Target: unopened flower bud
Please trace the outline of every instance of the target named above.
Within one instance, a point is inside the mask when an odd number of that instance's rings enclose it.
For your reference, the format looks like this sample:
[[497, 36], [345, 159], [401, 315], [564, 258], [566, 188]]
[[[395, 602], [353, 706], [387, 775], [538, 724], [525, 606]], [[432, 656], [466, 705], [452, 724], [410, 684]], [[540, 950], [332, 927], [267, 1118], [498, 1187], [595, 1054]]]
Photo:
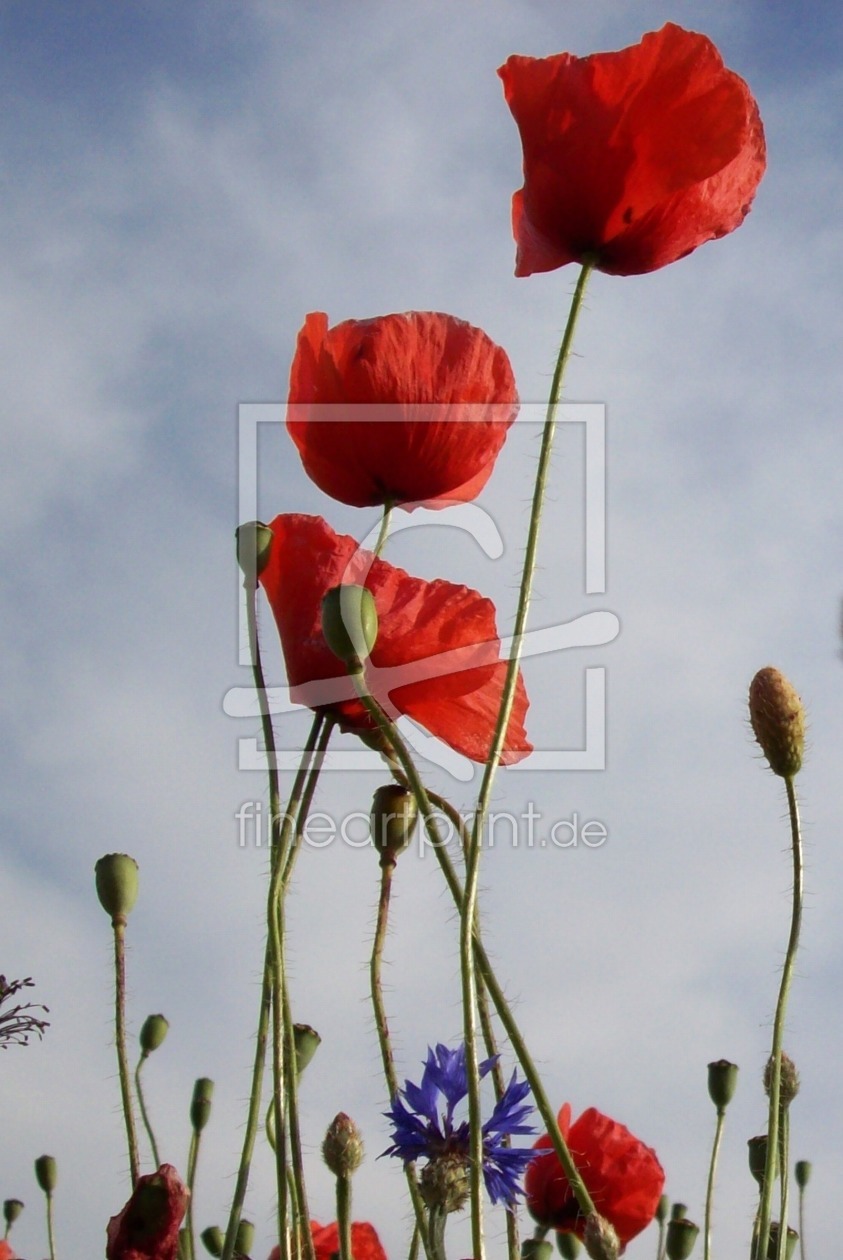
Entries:
[[733, 1097], [736, 1089], [739, 1069], [737, 1065], [723, 1059], [708, 1064], [708, 1089], [711, 1099], [718, 1111], [724, 1111]]
[[812, 1169], [811, 1161], [801, 1160], [796, 1162], [795, 1167], [795, 1176], [798, 1187], [802, 1190], [806, 1188], [810, 1178]]
[[254, 1240], [255, 1228], [253, 1223], [245, 1219], [241, 1219], [236, 1233], [234, 1250], [237, 1255], [247, 1256], [250, 1254]]
[[370, 654], [376, 642], [378, 631], [378, 617], [373, 594], [365, 587], [354, 584], [345, 584], [330, 589], [322, 599], [322, 630], [326, 643], [335, 656], [343, 662], [353, 674], [362, 671], [362, 663]]
[[699, 1231], [699, 1227], [686, 1218], [674, 1218], [668, 1223], [666, 1233], [666, 1248], [665, 1253], [669, 1260], [686, 1260], [692, 1253]]
[[[798, 1072], [793, 1061], [789, 1056], [782, 1052], [781, 1057], [781, 1065], [779, 1099], [779, 1105], [781, 1109], [787, 1109], [799, 1091], [800, 1084]], [[765, 1066], [763, 1079], [765, 1091], [769, 1097], [771, 1086], [774, 1060], [772, 1055]]]
[[533, 1238], [529, 1238], [522, 1241], [520, 1252], [520, 1260], [552, 1260], [553, 1254], [553, 1246], [549, 1241]]
[[774, 773], [785, 778], [793, 778], [801, 768], [804, 750], [805, 728], [805, 714], [801, 699], [792, 685], [782, 673], [773, 667], [765, 667], [754, 676], [749, 691], [749, 711], [753, 732]]
[[361, 1134], [353, 1120], [346, 1113], [338, 1113], [328, 1128], [322, 1146], [322, 1153], [325, 1164], [336, 1177], [349, 1177], [359, 1167], [363, 1160], [364, 1150]]
[[35, 1160], [35, 1174], [38, 1185], [47, 1196], [51, 1195], [57, 1185], [57, 1166], [55, 1158], [50, 1155], [42, 1155]]
[[[762, 1134], [748, 1140], [748, 1154], [750, 1171], [760, 1187], [763, 1186], [765, 1176], [768, 1142], [767, 1134]], [[776, 1175], [776, 1165], [775, 1160], [772, 1175]]]
[[12, 1198], [4, 1201], [3, 1206], [3, 1212], [7, 1230], [17, 1220], [24, 1208], [24, 1204], [21, 1200]]
[[557, 1249], [560, 1255], [566, 1260], [576, 1260], [581, 1251], [581, 1242], [575, 1234], [568, 1232], [560, 1232], [556, 1234]]
[[615, 1230], [608, 1220], [597, 1213], [591, 1213], [586, 1220], [583, 1242], [587, 1253], [593, 1260], [618, 1260], [620, 1253], [620, 1242]]
[[203, 1244], [211, 1256], [217, 1258], [222, 1256], [224, 1245], [224, 1235], [221, 1229], [217, 1226], [211, 1226], [202, 1231], [200, 1237]]
[[192, 1127], [195, 1133], [200, 1133], [206, 1125], [210, 1117], [212, 1099], [214, 1088], [214, 1081], [207, 1078], [199, 1078], [195, 1082], [190, 1111], [190, 1118]]
[[100, 858], [95, 865], [96, 890], [102, 907], [111, 917], [113, 925], [124, 924], [136, 901], [138, 893], [138, 863], [131, 857], [124, 854], [111, 854]]
[[419, 1182], [422, 1198], [428, 1207], [436, 1208], [446, 1214], [461, 1210], [469, 1199], [470, 1183], [466, 1157], [457, 1153], [443, 1155], [430, 1161], [421, 1172]]
[[258, 520], [240, 525], [235, 532], [238, 563], [245, 576], [246, 582], [254, 585], [268, 562], [273, 539], [272, 531], [268, 526]]
[[671, 1205], [669, 1196], [663, 1194], [660, 1198], [656, 1209], [655, 1218], [659, 1224], [663, 1224], [668, 1219]]
[[297, 1076], [300, 1077], [314, 1056], [321, 1042], [321, 1038], [317, 1031], [310, 1026], [302, 1023], [296, 1023], [293, 1027]]
[[395, 864], [398, 856], [408, 845], [417, 822], [418, 808], [415, 796], [411, 789], [397, 784], [386, 784], [374, 792], [370, 818], [371, 833], [374, 845], [380, 854], [380, 863], [382, 867]]
[[169, 1028], [169, 1022], [161, 1013], [147, 1016], [141, 1029], [139, 1040], [142, 1053], [145, 1057], [160, 1047], [165, 1039]]
[[[771, 1222], [767, 1251], [767, 1260], [777, 1260], [779, 1253], [779, 1242], [780, 1226], [779, 1222]], [[796, 1230], [788, 1227], [784, 1253], [786, 1260], [790, 1260], [794, 1252], [799, 1236]]]

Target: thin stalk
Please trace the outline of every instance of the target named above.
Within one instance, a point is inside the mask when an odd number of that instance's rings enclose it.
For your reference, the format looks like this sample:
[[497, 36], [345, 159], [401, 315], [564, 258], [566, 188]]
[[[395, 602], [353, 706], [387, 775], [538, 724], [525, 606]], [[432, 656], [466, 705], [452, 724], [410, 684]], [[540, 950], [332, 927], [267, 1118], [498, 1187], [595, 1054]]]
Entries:
[[48, 1244], [50, 1260], [56, 1260], [56, 1255], [54, 1225], [53, 1198], [52, 1192], [46, 1192], [46, 1217], [48, 1237]]
[[381, 555], [388, 537], [390, 527], [391, 515], [393, 504], [389, 501], [385, 504], [378, 536], [373, 554], [378, 559]]
[[340, 1260], [353, 1260], [352, 1253], [351, 1230], [351, 1178], [347, 1176], [336, 1176], [336, 1194], [337, 1216], [339, 1251]]
[[[769, 1242], [775, 1163], [779, 1147], [781, 1056], [787, 1005], [798, 948], [802, 914], [804, 872], [799, 811], [793, 776], [786, 776], [785, 781], [790, 824], [793, 868], [793, 881], [790, 931], [774, 1019], [771, 1058], [767, 1155], [759, 1209], [759, 1226], [756, 1247], [756, 1259], [766, 1257]], [[780, 1221], [780, 1230], [786, 1238], [787, 1222], [784, 1218]]]
[[777, 1251], [777, 1260], [785, 1260], [788, 1234], [787, 1227], [789, 1196], [789, 1110], [786, 1106], [782, 1112], [780, 1126], [780, 1221], [784, 1223], [780, 1226]]
[[186, 1178], [186, 1183], [189, 1193], [186, 1214], [186, 1230], [184, 1235], [187, 1241], [187, 1251], [189, 1260], [194, 1260], [195, 1254], [195, 1235], [193, 1217], [194, 1186], [200, 1137], [199, 1130], [193, 1129], [191, 1136], [187, 1161]]
[[800, 1255], [800, 1260], [806, 1260], [805, 1234], [804, 1223], [804, 1211], [805, 1185], [799, 1184], [799, 1200], [798, 1209], [799, 1231]]
[[[290, 1149], [293, 1179], [295, 1186], [302, 1254], [305, 1260], [316, 1260], [312, 1234], [309, 1224], [309, 1217], [301, 1140], [297, 1087], [297, 1074], [295, 1068], [295, 1048], [288, 988], [285, 983], [282, 989], [284, 1046], [286, 1064], [284, 1085], [289, 1123]], [[283, 961], [283, 938], [282, 934], [282, 957]]]
[[125, 961], [125, 935], [126, 921], [123, 916], [116, 916], [112, 921], [114, 933], [115, 995], [115, 1035], [122, 1103], [127, 1139], [131, 1181], [134, 1188], [139, 1175], [139, 1158], [126, 1041], [125, 1012], [126, 986]]
[[716, 1125], [709, 1170], [705, 1208], [704, 1245], [704, 1260], [710, 1260], [711, 1246], [711, 1228], [716, 1170], [719, 1154], [725, 1117], [725, 1108], [718, 1106], [717, 1111]]
[[155, 1136], [148, 1116], [143, 1089], [141, 1083], [141, 1068], [148, 1057], [147, 1053], [141, 1052], [134, 1074], [135, 1088], [142, 1120], [152, 1151], [154, 1166], [156, 1170], [160, 1167], [161, 1162]]
[[471, 842], [467, 849], [464, 905], [461, 912], [460, 955], [468, 1096], [471, 1173], [471, 1209], [473, 1254], [476, 1260], [485, 1260], [482, 1222], [482, 1166], [483, 1144], [475, 1018], [477, 985], [473, 944], [477, 906], [482, 839], [492, 786], [503, 749], [514, 702], [524, 635], [530, 606], [537, 554], [539, 533], [564, 372], [569, 358], [575, 330], [592, 264], [584, 263], [578, 277], [552, 381], [536, 475], [512, 645], [493, 739], [485, 767], [473, 822]]

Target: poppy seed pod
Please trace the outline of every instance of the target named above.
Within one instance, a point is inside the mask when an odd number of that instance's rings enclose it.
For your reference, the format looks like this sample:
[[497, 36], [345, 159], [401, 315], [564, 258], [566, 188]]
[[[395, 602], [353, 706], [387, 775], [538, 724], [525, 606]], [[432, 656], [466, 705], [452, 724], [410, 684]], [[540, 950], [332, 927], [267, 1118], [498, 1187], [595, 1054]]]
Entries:
[[224, 1245], [224, 1235], [219, 1226], [211, 1226], [202, 1231], [200, 1237], [202, 1242], [209, 1254], [213, 1257], [217, 1258], [222, 1256]]
[[672, 1220], [667, 1224], [665, 1253], [669, 1260], [686, 1260], [692, 1253], [699, 1231], [699, 1227], [685, 1217]]
[[615, 1230], [608, 1220], [597, 1213], [591, 1213], [587, 1218], [584, 1231], [584, 1244], [587, 1254], [594, 1260], [618, 1260], [621, 1249], [620, 1241]]
[[169, 1022], [161, 1013], [147, 1016], [141, 1029], [139, 1040], [142, 1053], [144, 1057], [156, 1050], [164, 1043], [169, 1027]]
[[753, 732], [774, 773], [784, 778], [793, 778], [799, 771], [803, 761], [805, 734], [805, 713], [800, 697], [788, 679], [779, 670], [766, 666], [755, 675], [749, 688], [749, 712]]
[[534, 1238], [530, 1238], [524, 1240], [521, 1246], [520, 1256], [520, 1260], [552, 1260], [553, 1252], [553, 1247], [551, 1243], [545, 1240]]
[[21, 1200], [12, 1198], [4, 1201], [3, 1206], [3, 1213], [5, 1222], [8, 1228], [17, 1220], [23, 1210], [25, 1205]]
[[325, 1163], [334, 1176], [346, 1178], [356, 1171], [363, 1161], [364, 1151], [361, 1134], [353, 1120], [345, 1113], [338, 1113], [328, 1128], [322, 1146], [322, 1155]]
[[[766, 1256], [768, 1260], [778, 1260], [779, 1252], [779, 1242], [780, 1226], [779, 1222], [772, 1222], [770, 1226], [770, 1232]], [[784, 1253], [786, 1260], [790, 1260], [794, 1252], [799, 1236], [796, 1230], [788, 1227]]]
[[739, 1069], [737, 1065], [723, 1059], [708, 1064], [708, 1089], [711, 1099], [718, 1111], [724, 1111], [733, 1097], [736, 1089]]
[[795, 1178], [800, 1191], [806, 1188], [810, 1178], [812, 1167], [810, 1161], [804, 1160], [796, 1161], [795, 1168]]
[[322, 598], [322, 630], [326, 643], [335, 656], [345, 664], [351, 672], [362, 672], [362, 662], [368, 658], [376, 642], [378, 633], [378, 616], [373, 595], [366, 587], [355, 584], [344, 584], [331, 588]]
[[556, 1232], [557, 1252], [566, 1260], [577, 1260], [582, 1248], [582, 1244], [576, 1235], [566, 1231]]
[[371, 833], [374, 845], [380, 854], [380, 863], [382, 867], [395, 864], [398, 856], [409, 844], [418, 816], [418, 807], [414, 793], [407, 787], [394, 783], [379, 787], [374, 793], [370, 817]]
[[96, 890], [102, 907], [111, 917], [113, 925], [124, 924], [136, 901], [138, 893], [138, 864], [133, 858], [125, 854], [109, 854], [100, 858], [95, 865]]
[[57, 1165], [54, 1157], [45, 1154], [37, 1158], [34, 1165], [37, 1183], [43, 1192], [49, 1197], [56, 1188], [57, 1180]]
[[311, 1061], [321, 1043], [321, 1038], [318, 1032], [310, 1026], [302, 1023], [295, 1023], [293, 1029], [297, 1075], [300, 1076]]
[[[759, 1186], [763, 1186], [765, 1176], [768, 1141], [768, 1135], [762, 1134], [748, 1140], [748, 1156], [750, 1172]], [[774, 1161], [772, 1176], [776, 1175], [777, 1161]]]
[[248, 583], [255, 584], [258, 577], [268, 563], [273, 537], [271, 529], [261, 521], [252, 521], [241, 525], [235, 530], [236, 547], [238, 563]]
[[207, 1078], [199, 1078], [195, 1082], [190, 1111], [190, 1118], [192, 1127], [195, 1133], [202, 1132], [210, 1117], [212, 1099], [214, 1088], [214, 1081]]
[[663, 1224], [668, 1218], [670, 1213], [671, 1203], [669, 1196], [663, 1194], [660, 1199], [656, 1210], [655, 1219], [659, 1224]]
[[234, 1250], [236, 1255], [246, 1257], [250, 1254], [254, 1240], [255, 1228], [253, 1223], [245, 1219], [240, 1219], [236, 1233]]
[[680, 1220], [685, 1218], [688, 1208], [686, 1204], [677, 1201], [672, 1205], [670, 1213], [670, 1220]]

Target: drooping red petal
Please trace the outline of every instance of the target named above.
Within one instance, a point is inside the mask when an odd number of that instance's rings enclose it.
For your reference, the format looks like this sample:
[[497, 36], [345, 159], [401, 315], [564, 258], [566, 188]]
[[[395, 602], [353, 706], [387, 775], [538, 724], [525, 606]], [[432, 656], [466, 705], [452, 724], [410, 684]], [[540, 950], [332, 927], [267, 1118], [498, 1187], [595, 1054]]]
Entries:
[[290, 379], [287, 426], [310, 477], [330, 496], [357, 507], [389, 503], [437, 507], [474, 498], [488, 479], [519, 405], [514, 378], [507, 354], [480, 329], [450, 315], [432, 312], [393, 314], [362, 321], [349, 320], [329, 329], [325, 313], [309, 313], [299, 334]]
[[[654, 1151], [641, 1142], [622, 1125], [591, 1107], [570, 1126], [570, 1109], [567, 1104], [559, 1114], [559, 1122], [575, 1163], [598, 1212], [612, 1224], [624, 1246], [653, 1220], [664, 1185], [664, 1173]], [[534, 1159], [527, 1168], [525, 1186], [528, 1208], [540, 1224], [583, 1237], [585, 1221], [557, 1156], [551, 1149], [550, 1154]], [[545, 1135], [535, 1143], [536, 1148], [552, 1147], [549, 1136]]]
[[11, 1245], [7, 1240], [3, 1239], [0, 1242], [0, 1260], [17, 1260], [16, 1255], [12, 1249]]
[[[387, 1260], [383, 1247], [373, 1226], [367, 1222], [351, 1222], [351, 1247], [353, 1260]], [[339, 1252], [339, 1237], [338, 1226], [336, 1221], [323, 1227], [312, 1221], [311, 1230], [317, 1260], [331, 1260], [331, 1257]]]
[[179, 1229], [186, 1210], [189, 1193], [173, 1166], [163, 1163], [156, 1173], [139, 1177], [131, 1197], [120, 1213], [112, 1218], [107, 1225], [106, 1260], [177, 1260]]
[[[464, 756], [483, 762], [489, 753], [506, 670], [501, 656], [493, 603], [475, 591], [442, 580], [424, 581], [361, 550], [353, 538], [336, 534], [322, 518], [287, 513], [272, 521], [273, 542], [269, 561], [260, 578], [278, 625], [293, 699], [314, 709], [325, 708], [335, 713], [345, 730], [371, 730], [372, 722], [357, 698], [343, 666], [326, 645], [321, 628], [321, 600], [328, 589], [346, 582], [368, 586], [374, 596], [379, 618], [378, 638], [366, 668], [368, 687], [391, 718], [406, 714]], [[520, 676], [502, 757], [504, 763], [519, 760], [531, 750], [523, 725], [528, 703]]]
[[513, 55], [499, 70], [508, 103], [520, 131], [524, 154], [524, 186], [513, 197], [513, 230], [517, 245], [516, 274], [521, 276], [592, 258], [598, 269], [614, 274], [638, 274], [655, 270], [681, 258], [705, 242], [733, 231], [745, 218], [766, 165], [764, 135], [757, 104], [743, 79], [725, 67], [717, 49], [708, 38], [668, 22], [660, 31], [646, 34], [640, 43], [622, 50], [579, 58], [567, 53], [541, 59]]

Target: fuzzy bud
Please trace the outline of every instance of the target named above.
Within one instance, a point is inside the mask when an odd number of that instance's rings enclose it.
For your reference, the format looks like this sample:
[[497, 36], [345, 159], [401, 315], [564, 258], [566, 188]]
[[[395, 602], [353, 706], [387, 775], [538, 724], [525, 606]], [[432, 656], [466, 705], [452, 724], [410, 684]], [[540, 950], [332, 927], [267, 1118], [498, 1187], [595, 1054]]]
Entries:
[[45, 1154], [35, 1159], [35, 1174], [37, 1182], [42, 1191], [49, 1197], [56, 1188], [57, 1180], [57, 1165], [54, 1157]]
[[224, 1243], [224, 1235], [221, 1229], [217, 1226], [211, 1226], [202, 1231], [200, 1237], [203, 1244], [210, 1255], [216, 1258], [221, 1257], [223, 1253]]
[[674, 1218], [667, 1224], [666, 1239], [666, 1249], [665, 1253], [669, 1260], [686, 1260], [692, 1253], [699, 1231], [699, 1227], [686, 1218]]
[[147, 1017], [141, 1029], [139, 1040], [142, 1053], [144, 1058], [159, 1048], [165, 1039], [169, 1028], [169, 1021], [161, 1014], [155, 1014]]
[[239, 526], [235, 532], [237, 556], [238, 563], [245, 576], [246, 583], [254, 586], [258, 577], [264, 569], [269, 559], [273, 538], [271, 528], [259, 521], [252, 521]]
[[723, 1059], [708, 1064], [708, 1090], [712, 1101], [719, 1112], [724, 1111], [733, 1097], [736, 1089], [739, 1069], [737, 1065]]
[[810, 1179], [812, 1168], [810, 1161], [802, 1160], [796, 1162], [795, 1167], [795, 1177], [797, 1185], [800, 1190], [804, 1190], [807, 1186]]
[[370, 817], [371, 832], [374, 845], [380, 854], [380, 867], [395, 865], [398, 856], [408, 845], [417, 822], [418, 808], [415, 796], [410, 788], [392, 783], [378, 788], [374, 793]]
[[25, 1205], [20, 1199], [6, 1199], [3, 1204], [3, 1214], [7, 1229], [17, 1220], [23, 1210]]
[[466, 1157], [456, 1153], [444, 1155], [430, 1161], [421, 1172], [419, 1182], [422, 1198], [428, 1207], [437, 1209], [446, 1214], [461, 1210], [469, 1198], [470, 1184]]
[[[786, 1110], [797, 1095], [799, 1091], [800, 1084], [798, 1072], [792, 1060], [789, 1056], [782, 1052], [781, 1057], [781, 1065], [779, 1099], [779, 1105], [782, 1110]], [[772, 1081], [774, 1059], [772, 1055], [765, 1066], [763, 1081], [765, 1091], [769, 1098]]]
[[335, 656], [344, 663], [351, 673], [360, 673], [375, 644], [378, 633], [378, 616], [373, 595], [366, 587], [354, 584], [344, 584], [330, 589], [322, 599], [322, 630], [326, 643]]
[[190, 1111], [190, 1118], [192, 1127], [195, 1133], [200, 1133], [206, 1125], [210, 1117], [212, 1099], [214, 1088], [214, 1081], [207, 1078], [199, 1078], [195, 1082]]
[[138, 893], [138, 863], [131, 857], [124, 854], [111, 854], [100, 858], [95, 865], [96, 890], [102, 907], [111, 916], [113, 926], [124, 924], [136, 901]]
[[621, 1248], [617, 1234], [610, 1222], [596, 1212], [587, 1216], [583, 1240], [586, 1252], [594, 1260], [618, 1260]]
[[336, 1177], [346, 1178], [353, 1174], [363, 1161], [364, 1151], [361, 1134], [353, 1120], [346, 1113], [338, 1113], [328, 1128], [322, 1146], [322, 1153], [325, 1164]]
[[756, 674], [751, 683], [749, 693], [749, 712], [753, 732], [774, 773], [785, 778], [793, 778], [801, 768], [804, 750], [805, 730], [805, 714], [801, 699], [792, 685], [782, 673], [773, 667], [765, 667]]
[[310, 1026], [302, 1023], [298, 1023], [293, 1025], [297, 1077], [300, 1077], [313, 1058], [321, 1042], [321, 1038], [317, 1031]]
[[581, 1245], [580, 1241], [576, 1235], [567, 1231], [565, 1232], [557, 1232], [556, 1237], [557, 1249], [560, 1255], [566, 1260], [576, 1260], [581, 1251]]

